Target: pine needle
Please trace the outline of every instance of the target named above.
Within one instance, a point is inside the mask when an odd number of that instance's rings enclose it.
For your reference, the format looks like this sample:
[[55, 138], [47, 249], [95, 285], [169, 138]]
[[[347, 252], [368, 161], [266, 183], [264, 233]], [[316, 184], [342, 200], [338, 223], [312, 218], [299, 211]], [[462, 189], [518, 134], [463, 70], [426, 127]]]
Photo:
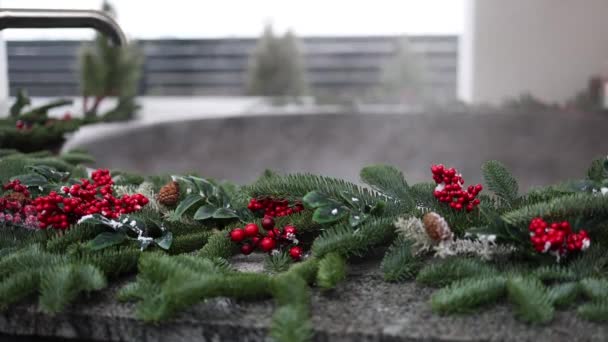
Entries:
[[421, 270], [416, 277], [416, 281], [422, 284], [429, 286], [441, 287], [466, 278], [475, 278], [487, 276], [497, 273], [496, 269], [486, 263], [476, 259], [457, 257], [453, 257], [429, 264]]
[[319, 262], [319, 266], [317, 276], [317, 285], [321, 288], [326, 290], [334, 288], [339, 282], [343, 281], [346, 277], [346, 261], [343, 257], [336, 253], [329, 253], [322, 258]]
[[471, 312], [478, 307], [495, 302], [505, 295], [506, 278], [498, 276], [488, 276], [479, 278], [470, 278], [454, 282], [449, 286], [436, 291], [431, 298], [431, 306], [434, 311], [441, 314]]
[[387, 251], [381, 263], [381, 268], [384, 274], [384, 280], [396, 282], [407, 280], [415, 277], [418, 271], [422, 266], [421, 258], [418, 257], [413, 254], [411, 241], [401, 239], [397, 239], [391, 247]]
[[530, 323], [547, 323], [553, 319], [554, 311], [552, 299], [547, 293], [546, 289], [539, 280], [533, 278], [517, 277], [512, 277], [507, 282], [507, 290], [509, 300], [516, 305], [516, 316], [523, 321]]

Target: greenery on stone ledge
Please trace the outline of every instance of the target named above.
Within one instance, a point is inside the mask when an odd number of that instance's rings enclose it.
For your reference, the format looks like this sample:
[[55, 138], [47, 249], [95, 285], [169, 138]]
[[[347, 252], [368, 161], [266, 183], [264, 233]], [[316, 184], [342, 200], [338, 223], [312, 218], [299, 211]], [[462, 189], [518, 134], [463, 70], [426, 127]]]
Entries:
[[[400, 170], [384, 165], [368, 166], [361, 171], [362, 186], [338, 179], [308, 174], [280, 175], [267, 172], [258, 181], [242, 187], [196, 176], [143, 176], [113, 171], [115, 191], [120, 194], [143, 193], [151, 202], [142, 209], [128, 215], [142, 222], [160, 222], [173, 236], [169, 248], [151, 245], [143, 251], [138, 241], [126, 239], [105, 248], [91, 248], [91, 241], [109, 229], [93, 222], [74, 224], [67, 231], [25, 229], [17, 226], [5, 226], [0, 228], [0, 306], [5, 308], [29, 296], [37, 295], [40, 308], [50, 314], [60, 312], [83, 293], [99, 291], [113, 281], [132, 274], [137, 277], [118, 292], [117, 300], [134, 302], [137, 317], [148, 322], [163, 321], [197, 302], [213, 297], [224, 296], [246, 300], [273, 299], [277, 306], [271, 322], [270, 337], [277, 341], [308, 341], [314, 336], [310, 308], [311, 287], [330, 291], [343, 281], [348, 281], [348, 262], [355, 257], [368, 257], [387, 247], [384, 257], [378, 262], [387, 282], [413, 281], [437, 289], [430, 299], [430, 307], [439, 314], [470, 313], [498, 303], [510, 302], [517, 318], [532, 325], [551, 322], [556, 310], [574, 307], [581, 317], [595, 321], [608, 321], [608, 235], [606, 229], [608, 222], [608, 164], [604, 159], [593, 162], [585, 178], [521, 193], [516, 180], [501, 163], [492, 160], [482, 166], [487, 193], [479, 194], [480, 205], [470, 212], [456, 210], [436, 199], [434, 183], [409, 184]], [[261, 218], [247, 212], [248, 199], [267, 197], [302, 200], [306, 208], [302, 213], [276, 218], [277, 226], [291, 224], [298, 228], [306, 255], [302, 261], [294, 262], [279, 253], [268, 257], [265, 273], [239, 272], [231, 266], [230, 259], [239, 249], [228, 237], [230, 230], [251, 222], [261, 225]], [[577, 232], [582, 227], [588, 232], [591, 245], [584, 250], [555, 256], [534, 250], [528, 229], [531, 219], [540, 217], [548, 221], [567, 220]], [[91, 161], [82, 151], [52, 157], [48, 153], [28, 154], [3, 149], [0, 154], [0, 179], [4, 185], [13, 177], [26, 174], [32, 165], [46, 165], [58, 170], [72, 173], [72, 177], [86, 177], [86, 170], [79, 163]], [[158, 194], [173, 178], [180, 184], [179, 203], [166, 207], [156, 199]], [[197, 219], [196, 213], [203, 203], [231, 210], [234, 214], [219, 220]], [[176, 215], [175, 210], [192, 195], [195, 190], [198, 202]], [[448, 230], [451, 238], [438, 241], [428, 232], [434, 228]]]

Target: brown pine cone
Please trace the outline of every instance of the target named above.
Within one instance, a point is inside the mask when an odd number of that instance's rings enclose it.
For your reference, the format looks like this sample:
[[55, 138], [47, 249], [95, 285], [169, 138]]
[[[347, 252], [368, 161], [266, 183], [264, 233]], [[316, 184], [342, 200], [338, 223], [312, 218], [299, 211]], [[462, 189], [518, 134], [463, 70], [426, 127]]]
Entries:
[[434, 212], [429, 212], [423, 216], [423, 221], [424, 227], [429, 237], [434, 241], [438, 242], [448, 240], [453, 238], [453, 234], [448, 224], [444, 218], [438, 214]]
[[171, 181], [162, 187], [159, 192], [157, 196], [157, 201], [162, 205], [170, 207], [176, 205], [179, 199], [179, 183], [175, 181]]
[[24, 194], [20, 192], [13, 192], [5, 196], [5, 198], [11, 201], [15, 201], [20, 203], [23, 204], [29, 201], [29, 198]]

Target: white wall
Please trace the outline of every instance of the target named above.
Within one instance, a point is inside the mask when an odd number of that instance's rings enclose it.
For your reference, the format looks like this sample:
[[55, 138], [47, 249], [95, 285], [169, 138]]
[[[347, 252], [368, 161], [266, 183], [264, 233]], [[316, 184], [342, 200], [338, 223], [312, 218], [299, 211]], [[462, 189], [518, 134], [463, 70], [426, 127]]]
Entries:
[[470, 0], [467, 9], [465, 31], [461, 40], [461, 59], [459, 81], [459, 97], [467, 102], [482, 103], [500, 103], [506, 98], [528, 92], [544, 101], [553, 102], [563, 102], [587, 86], [589, 78], [600, 73], [608, 77], [608, 0]]

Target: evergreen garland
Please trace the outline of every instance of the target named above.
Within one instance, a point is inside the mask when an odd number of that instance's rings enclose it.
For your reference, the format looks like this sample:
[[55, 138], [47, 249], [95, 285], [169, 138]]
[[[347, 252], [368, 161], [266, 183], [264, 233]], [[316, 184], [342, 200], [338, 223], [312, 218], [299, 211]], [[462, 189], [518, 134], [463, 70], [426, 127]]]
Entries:
[[[146, 229], [162, 227], [172, 233], [171, 245], [164, 249], [154, 246], [142, 252], [139, 244], [130, 241], [98, 250], [89, 243], [110, 228], [91, 223], [76, 224], [61, 234], [51, 231], [30, 231], [12, 226], [0, 228], [0, 306], [4, 308], [32, 295], [37, 295], [40, 308], [47, 313], [59, 313], [82, 294], [106, 288], [108, 282], [125, 275], [136, 275], [135, 281], [126, 284], [117, 294], [117, 300], [134, 302], [137, 317], [150, 323], [165, 320], [201, 300], [221, 296], [245, 300], [274, 299], [277, 307], [271, 321], [270, 336], [278, 341], [309, 341], [315, 336], [311, 321], [311, 286], [328, 291], [347, 279], [348, 260], [354, 257], [368, 257], [388, 246], [379, 265], [386, 281], [406, 281], [412, 279], [422, 285], [438, 288], [431, 296], [431, 309], [441, 314], [475, 311], [485, 306], [508, 301], [518, 319], [531, 324], [549, 323], [557, 310], [578, 304], [577, 313], [583, 318], [596, 321], [608, 321], [608, 252], [604, 246], [608, 241], [608, 199], [596, 188], [606, 182], [606, 162], [594, 162], [589, 170], [584, 189], [563, 185], [547, 187], [520, 194], [515, 180], [501, 163], [491, 161], [482, 166], [487, 186], [494, 196], [481, 194], [479, 208], [469, 213], [455, 211], [432, 196], [436, 185], [430, 183], [408, 184], [400, 171], [391, 166], [375, 165], [362, 169], [361, 177], [368, 187], [337, 179], [307, 174], [280, 175], [269, 172], [253, 184], [242, 188], [228, 184], [214, 187], [229, 192], [235, 212], [244, 212], [249, 198], [271, 197], [301, 202], [306, 197], [346, 206], [355, 198], [377, 209], [365, 213], [365, 219], [354, 222], [344, 219], [320, 223], [312, 208], [274, 220], [275, 227], [296, 226], [301, 241], [289, 240], [308, 253], [293, 259], [285, 251], [268, 255], [265, 273], [238, 272], [230, 264], [230, 258], [239, 250], [229, 235], [233, 229], [253, 223], [270, 231], [254, 213], [244, 214], [224, 225], [216, 221], [167, 220], [168, 208], [149, 206], [129, 216], [147, 224]], [[529, 222], [537, 217], [552, 222], [567, 220], [575, 232], [587, 229], [592, 245], [567, 253], [552, 252], [561, 258], [556, 265], [554, 256], [533, 249], [530, 242]], [[63, 156], [53, 157], [46, 153], [25, 154], [7, 150], [0, 153], [0, 179], [5, 183], [13, 178], [27, 174], [28, 166], [45, 165], [76, 174], [84, 171], [81, 163], [90, 161], [82, 151], [73, 151]], [[394, 225], [398, 218], [418, 220], [430, 211], [445, 221], [449, 234], [433, 234], [434, 226], [420, 226], [425, 240], [431, 247], [421, 251], [415, 250], [417, 234], [398, 234]], [[122, 179], [124, 193], [148, 188], [150, 201], [169, 178], [165, 176], [147, 177], [121, 174], [116, 180]], [[452, 254], [440, 254], [455, 245], [470, 249], [451, 249]], [[494, 249], [494, 253], [485, 254], [475, 248]], [[182, 200], [188, 196], [186, 192], [178, 194]]]

